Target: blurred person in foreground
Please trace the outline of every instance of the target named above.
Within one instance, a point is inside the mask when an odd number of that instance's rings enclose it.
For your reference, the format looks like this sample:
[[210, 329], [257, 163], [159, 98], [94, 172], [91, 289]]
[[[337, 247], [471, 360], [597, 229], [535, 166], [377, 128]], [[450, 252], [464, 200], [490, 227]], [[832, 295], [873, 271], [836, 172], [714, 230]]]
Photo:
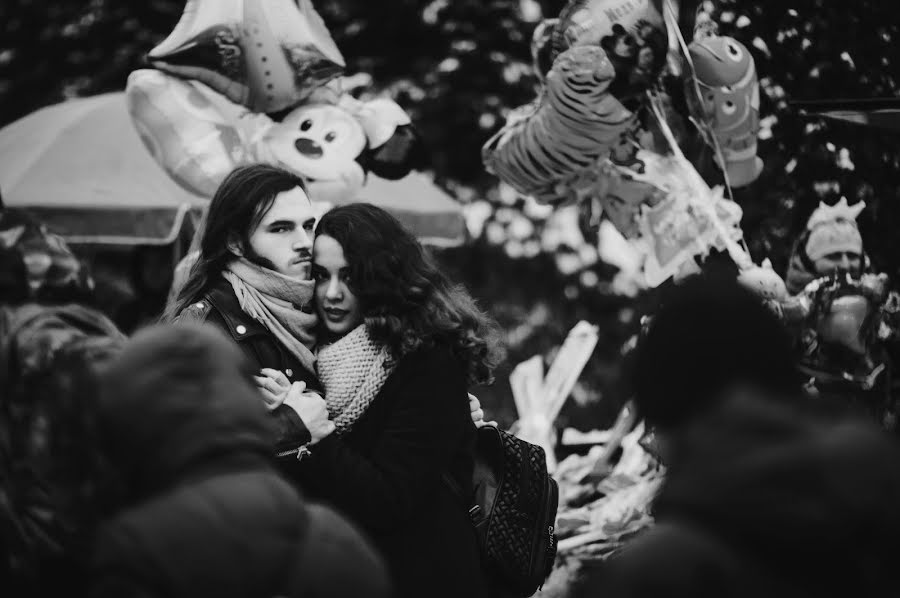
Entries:
[[673, 290], [638, 346], [633, 369], [636, 407], [662, 438], [668, 476], [653, 506], [656, 525], [610, 560], [602, 594], [611, 597], [696, 596], [880, 596], [897, 594], [895, 567], [900, 557], [900, 453], [893, 441], [872, 424], [847, 417], [803, 398], [788, 337], [777, 319], [753, 295], [733, 282], [696, 278]]
[[111, 467], [121, 478], [120, 510], [100, 526], [93, 546], [91, 595], [95, 598], [136, 596], [173, 598], [207, 596], [220, 598], [272, 596], [387, 597], [387, 573], [372, 547], [344, 519], [325, 507], [305, 504], [291, 484], [278, 475], [271, 452], [271, 424], [252, 380], [253, 370], [233, 343], [216, 330], [194, 325], [149, 328], [137, 334], [99, 376], [99, 435]]
[[88, 561], [93, 532], [100, 521], [113, 510], [118, 485], [117, 478], [108, 467], [97, 442], [96, 409], [84, 391], [97, 368], [119, 352], [122, 338], [89, 333], [72, 337], [42, 360], [39, 370], [29, 369], [23, 376], [24, 384], [15, 384], [13, 393], [3, 399], [3, 438], [4, 442], [0, 497], [0, 537], [5, 560], [0, 570], [0, 586], [18, 596], [50, 596], [63, 587], [71, 597], [85, 595], [88, 582]]
[[0, 556], [0, 586], [18, 596], [45, 595], [54, 587], [65, 586], [75, 593], [83, 584], [83, 557], [89, 530], [101, 510], [91, 472], [94, 465], [89, 412], [83, 409], [76, 391], [77, 377], [125, 339], [110, 319], [90, 306], [95, 285], [88, 268], [72, 252], [61, 237], [50, 232], [40, 221], [21, 209], [0, 209]]

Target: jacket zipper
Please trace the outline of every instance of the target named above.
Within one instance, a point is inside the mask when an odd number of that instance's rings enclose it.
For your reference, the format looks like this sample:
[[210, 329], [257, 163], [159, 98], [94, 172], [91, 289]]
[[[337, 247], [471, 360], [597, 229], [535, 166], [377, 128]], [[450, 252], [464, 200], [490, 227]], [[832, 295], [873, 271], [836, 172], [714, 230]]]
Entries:
[[290, 456], [296, 454], [296, 459], [299, 461], [305, 457], [311, 454], [311, 452], [305, 444], [300, 447], [279, 453], [276, 453], [276, 457], [279, 458]]
[[[547, 563], [555, 543], [554, 532], [554, 525], [549, 525], [546, 531], [535, 537], [532, 552], [531, 574], [538, 574], [541, 576], [540, 587], [541, 589], [548, 573], [547, 569], [552, 569], [553, 560]], [[548, 481], [544, 486], [544, 490], [542, 493], [541, 510], [538, 517], [545, 520], [549, 510], [549, 504], [552, 500], [554, 490], [552, 484]], [[543, 542], [546, 538], [547, 545], [542, 547]], [[543, 564], [543, 567], [538, 568], [538, 564]]]
[[[542, 533], [534, 538], [532, 550], [531, 554], [532, 558], [530, 574], [533, 574], [537, 572], [538, 566], [538, 562], [545, 556], [541, 546], [544, 535]], [[546, 484], [541, 496], [540, 509], [538, 515], [541, 519], [545, 519], [547, 498], [547, 490]]]

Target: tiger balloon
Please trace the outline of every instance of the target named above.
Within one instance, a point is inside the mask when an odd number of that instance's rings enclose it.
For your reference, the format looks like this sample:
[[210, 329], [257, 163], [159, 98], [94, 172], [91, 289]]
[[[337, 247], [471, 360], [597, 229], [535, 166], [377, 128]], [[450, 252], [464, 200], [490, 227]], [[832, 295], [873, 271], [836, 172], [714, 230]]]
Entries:
[[597, 170], [601, 162], [623, 144], [623, 140], [634, 128], [637, 117], [608, 92], [616, 73], [604, 50], [596, 46], [579, 46], [568, 49], [557, 57], [546, 79], [542, 95], [534, 105], [510, 117], [505, 127], [490, 139], [483, 147], [483, 160], [488, 170], [522, 194], [530, 196], [543, 203], [560, 203], [571, 198], [575, 186], [583, 186], [587, 180], [596, 185], [604, 176]]

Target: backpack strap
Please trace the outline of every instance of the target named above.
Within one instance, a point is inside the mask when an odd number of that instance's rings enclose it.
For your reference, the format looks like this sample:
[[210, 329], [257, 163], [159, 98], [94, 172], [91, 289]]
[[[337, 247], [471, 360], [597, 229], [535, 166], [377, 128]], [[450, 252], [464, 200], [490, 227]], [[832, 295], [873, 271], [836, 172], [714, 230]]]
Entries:
[[482, 508], [479, 504], [474, 504], [474, 501], [466, 498], [465, 494], [460, 486], [450, 473], [445, 471], [442, 475], [442, 480], [453, 496], [459, 503], [462, 507], [466, 509], [469, 516], [474, 524]]

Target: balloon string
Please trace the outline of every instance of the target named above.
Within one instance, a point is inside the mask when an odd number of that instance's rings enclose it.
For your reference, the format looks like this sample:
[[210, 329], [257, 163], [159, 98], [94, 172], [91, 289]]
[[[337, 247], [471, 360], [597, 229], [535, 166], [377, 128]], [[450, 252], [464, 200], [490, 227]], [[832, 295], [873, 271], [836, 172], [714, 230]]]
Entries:
[[[704, 106], [703, 94], [696, 76], [696, 70], [687, 44], [677, 23], [677, 14], [671, 0], [665, 0], [664, 17], [669, 20], [673, 27], [680, 48], [689, 67], [692, 88], [696, 96], [698, 106]], [[707, 122], [701, 122], [691, 117], [690, 120], [712, 146], [722, 171], [724, 183], [729, 199], [733, 200], [733, 192], [725, 164], [724, 157], [720, 143], [712, 131], [711, 125]]]
[[674, 158], [682, 171], [687, 176], [690, 185], [698, 194], [699, 203], [707, 213], [709, 219], [721, 238], [733, 261], [742, 270], [752, 265], [752, 260], [747, 252], [731, 238], [729, 231], [725, 228], [715, 211], [714, 202], [710, 196], [709, 187], [693, 166], [686, 158], [677, 143], [660, 107], [661, 99], [648, 92], [650, 107], [657, 119], [662, 133], [669, 144]]

